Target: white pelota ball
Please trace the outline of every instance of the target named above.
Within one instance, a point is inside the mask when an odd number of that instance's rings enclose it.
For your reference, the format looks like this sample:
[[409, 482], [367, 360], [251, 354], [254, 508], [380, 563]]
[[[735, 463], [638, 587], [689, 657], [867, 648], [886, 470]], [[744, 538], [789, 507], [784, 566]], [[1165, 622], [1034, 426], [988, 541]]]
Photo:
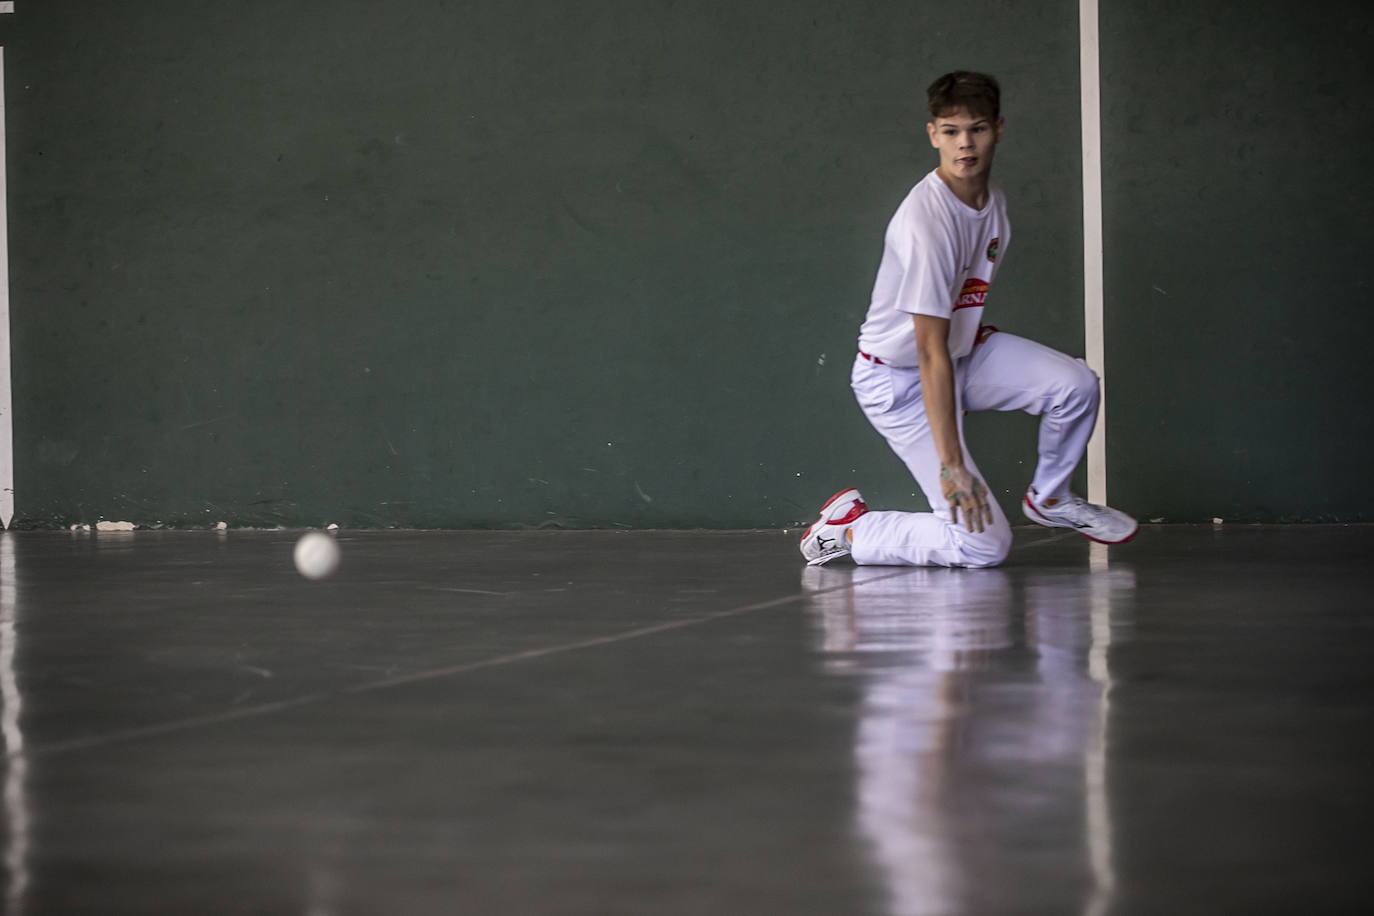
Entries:
[[294, 548], [294, 562], [299, 573], [308, 579], [315, 580], [326, 578], [336, 570], [340, 561], [340, 549], [334, 538], [320, 531], [310, 531], [301, 536]]

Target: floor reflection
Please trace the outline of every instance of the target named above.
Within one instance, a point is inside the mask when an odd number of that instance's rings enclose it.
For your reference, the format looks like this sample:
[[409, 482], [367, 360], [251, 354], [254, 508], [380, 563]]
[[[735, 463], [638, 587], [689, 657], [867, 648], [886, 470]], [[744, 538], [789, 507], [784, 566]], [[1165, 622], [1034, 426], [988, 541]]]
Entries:
[[[1095, 728], [1084, 748], [1084, 800], [1089, 859], [1093, 876], [1092, 890], [1083, 911], [1089, 916], [1100, 916], [1108, 912], [1116, 887], [1116, 876], [1111, 839], [1113, 831], [1107, 792], [1107, 731], [1110, 713], [1112, 682], [1107, 656], [1112, 642], [1113, 608], [1115, 604], [1127, 605], [1134, 594], [1135, 580], [1133, 572], [1128, 569], [1112, 570], [1109, 566], [1107, 545], [1093, 543], [1090, 549], [1090, 631], [1087, 670], [1090, 678], [1100, 686], [1100, 698]], [[1125, 613], [1117, 615], [1123, 626], [1130, 624]]]
[[1115, 882], [1107, 794], [1106, 737], [1111, 685], [1107, 651], [1114, 633], [1128, 620], [1135, 576], [1095, 555], [1089, 567], [1034, 570], [957, 570], [930, 568], [824, 567], [806, 569], [804, 577], [827, 672], [860, 679], [863, 689], [855, 738], [856, 824], [887, 887], [891, 912], [900, 916], [1011, 910], [1102, 913], [1110, 906]]
[[29, 857], [30, 817], [27, 790], [28, 765], [22, 730], [22, 699], [16, 675], [17, 635], [16, 625], [18, 617], [14, 536], [7, 531], [0, 534], [0, 704], [0, 730], [5, 742], [6, 760], [4, 790], [5, 833], [5, 913], [18, 914], [24, 911], [29, 879], [28, 863]]

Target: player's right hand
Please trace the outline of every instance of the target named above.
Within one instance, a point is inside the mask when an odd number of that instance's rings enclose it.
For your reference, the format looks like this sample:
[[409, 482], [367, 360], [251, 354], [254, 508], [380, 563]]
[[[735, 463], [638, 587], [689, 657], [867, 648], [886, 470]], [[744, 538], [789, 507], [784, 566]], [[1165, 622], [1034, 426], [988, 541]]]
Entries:
[[986, 488], [981, 481], [964, 467], [951, 468], [942, 466], [940, 476], [942, 492], [950, 507], [954, 524], [959, 524], [959, 513], [962, 508], [966, 527], [972, 533], [980, 533], [992, 524], [992, 516]]

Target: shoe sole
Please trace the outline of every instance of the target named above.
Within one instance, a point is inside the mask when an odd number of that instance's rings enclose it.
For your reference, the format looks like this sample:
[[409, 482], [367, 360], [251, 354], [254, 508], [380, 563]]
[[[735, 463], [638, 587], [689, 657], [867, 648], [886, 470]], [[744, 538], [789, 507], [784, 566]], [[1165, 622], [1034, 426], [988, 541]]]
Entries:
[[823, 566], [832, 561], [851, 555], [851, 551], [847, 549], [839, 549], [807, 561], [807, 567], [818, 567]]
[[1106, 545], [1115, 545], [1129, 542], [1137, 535], [1139, 527], [1138, 523], [1125, 537], [1115, 540], [1108, 540], [1096, 537], [1072, 526], [1056, 522], [1047, 518], [1030, 502], [1028, 494], [1023, 497], [1023, 503], [1027, 516], [1031, 521], [1044, 527], [1068, 529], [1092, 541]]

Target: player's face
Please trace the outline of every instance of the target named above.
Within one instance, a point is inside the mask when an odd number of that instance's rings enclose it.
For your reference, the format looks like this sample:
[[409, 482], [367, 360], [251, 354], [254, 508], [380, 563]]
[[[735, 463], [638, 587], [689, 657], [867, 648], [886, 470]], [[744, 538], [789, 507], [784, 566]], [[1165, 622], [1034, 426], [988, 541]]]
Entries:
[[941, 172], [948, 178], [964, 180], [986, 177], [991, 169], [995, 148], [1002, 136], [1003, 122], [1001, 118], [994, 120], [986, 116], [974, 115], [962, 108], [935, 118], [926, 125], [933, 148], [939, 151]]

